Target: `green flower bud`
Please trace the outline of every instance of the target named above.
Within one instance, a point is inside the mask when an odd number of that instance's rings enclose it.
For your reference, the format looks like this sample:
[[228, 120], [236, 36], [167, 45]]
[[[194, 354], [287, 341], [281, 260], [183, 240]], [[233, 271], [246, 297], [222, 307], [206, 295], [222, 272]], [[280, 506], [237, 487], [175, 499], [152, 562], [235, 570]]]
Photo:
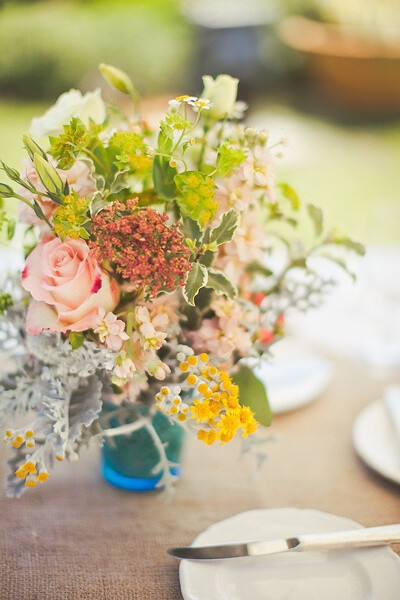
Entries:
[[46, 160], [47, 160], [46, 154], [45, 153], [41, 148], [29, 135], [25, 134], [22, 139], [23, 139], [23, 143], [26, 150], [28, 154], [32, 161], [34, 160], [34, 156], [36, 153], [40, 155]]
[[11, 187], [3, 183], [0, 183], [0, 198], [10, 198], [15, 197], [15, 194]]
[[105, 80], [112, 86], [121, 92], [130, 95], [135, 95], [135, 91], [131, 80], [127, 74], [123, 71], [113, 66], [102, 63], [99, 65], [99, 69]]
[[35, 153], [33, 159], [34, 164], [39, 177], [44, 186], [49, 193], [59, 196], [63, 196], [64, 185], [60, 177], [55, 168], [40, 155], [37, 153]]
[[20, 176], [18, 171], [17, 170], [7, 166], [6, 164], [2, 162], [2, 168], [10, 179], [14, 181], [19, 182], [20, 180]]

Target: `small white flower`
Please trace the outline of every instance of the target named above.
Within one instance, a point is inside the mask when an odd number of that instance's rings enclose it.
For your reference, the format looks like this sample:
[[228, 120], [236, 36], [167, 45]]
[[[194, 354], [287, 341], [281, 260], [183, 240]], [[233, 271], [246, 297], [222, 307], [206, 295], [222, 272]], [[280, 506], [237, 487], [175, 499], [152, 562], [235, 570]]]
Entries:
[[199, 98], [192, 100], [188, 101], [188, 104], [192, 106], [194, 111], [196, 112], [199, 110], [209, 110], [213, 105], [211, 101], [205, 98]]
[[180, 107], [181, 103], [180, 101], [175, 99], [171, 99], [168, 104], [171, 108], [172, 109], [176, 109]]

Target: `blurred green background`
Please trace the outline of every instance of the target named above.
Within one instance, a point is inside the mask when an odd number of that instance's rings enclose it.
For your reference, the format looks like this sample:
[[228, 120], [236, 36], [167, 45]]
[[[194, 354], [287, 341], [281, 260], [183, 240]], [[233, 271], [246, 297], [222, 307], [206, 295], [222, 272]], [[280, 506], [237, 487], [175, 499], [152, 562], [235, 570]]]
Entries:
[[[280, 180], [287, 177], [298, 190], [301, 197], [326, 208], [331, 222], [363, 241], [382, 242], [400, 240], [400, 99], [388, 107], [379, 102], [391, 92], [374, 84], [374, 64], [370, 68], [370, 86], [378, 88], [376, 103], [367, 106], [362, 88], [354, 98], [341, 87], [337, 100], [331, 92], [338, 84], [324, 81], [323, 75], [316, 79], [315, 55], [296, 45], [296, 35], [279, 35], [281, 24], [294, 15], [310, 16], [321, 25], [326, 21], [356, 33], [356, 38], [383, 45], [385, 55], [390, 42], [391, 67], [399, 68], [388, 75], [389, 83], [400, 78], [400, 52], [391, 49], [400, 45], [398, 0], [355, 0], [351, 11], [343, 0], [297, 0], [248, 2], [155, 0], [72, 0], [30, 1], [0, 1], [0, 158], [17, 167], [22, 154], [20, 139], [32, 117], [43, 112], [65, 90], [75, 86], [85, 91], [101, 84], [97, 69], [99, 61], [114, 64], [128, 71], [143, 97], [154, 98], [157, 111], [166, 108], [167, 95], [200, 91], [200, 73], [216, 74], [222, 70], [242, 78], [241, 94], [251, 105], [249, 120], [262, 127], [288, 134], [290, 144], [278, 170]], [[337, 77], [346, 72], [350, 63], [342, 62], [336, 66]], [[357, 78], [357, 63], [350, 67], [350, 81]], [[380, 73], [387, 63], [379, 63]]]

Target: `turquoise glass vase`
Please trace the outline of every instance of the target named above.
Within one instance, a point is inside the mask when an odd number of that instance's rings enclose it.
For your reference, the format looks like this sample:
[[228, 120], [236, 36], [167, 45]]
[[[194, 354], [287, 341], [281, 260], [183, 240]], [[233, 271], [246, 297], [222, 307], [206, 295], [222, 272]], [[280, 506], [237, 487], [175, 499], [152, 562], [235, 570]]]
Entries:
[[[110, 440], [106, 439], [102, 448], [102, 460], [101, 471], [103, 476], [108, 483], [127, 490], [140, 491], [150, 491], [155, 489], [161, 478], [161, 473], [156, 475], [153, 471], [160, 459], [160, 454], [148, 429], [144, 427], [131, 433], [114, 437]], [[180, 463], [184, 434], [183, 428], [177, 424], [173, 424], [163, 413], [157, 412], [152, 418], [152, 424], [161, 441], [165, 445], [165, 450], [168, 460], [178, 465], [170, 469], [171, 474], [180, 477]], [[120, 424], [111, 422], [112, 426], [117, 426]]]

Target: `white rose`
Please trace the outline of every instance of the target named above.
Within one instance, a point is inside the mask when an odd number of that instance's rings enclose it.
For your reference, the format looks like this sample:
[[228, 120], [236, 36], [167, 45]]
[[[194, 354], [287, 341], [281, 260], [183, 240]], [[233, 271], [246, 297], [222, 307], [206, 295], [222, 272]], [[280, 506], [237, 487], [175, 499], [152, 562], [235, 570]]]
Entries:
[[30, 127], [30, 133], [34, 138], [39, 139], [48, 136], [57, 136], [62, 133], [64, 124], [68, 124], [72, 117], [79, 117], [87, 126], [89, 122], [89, 117], [97, 123], [102, 123], [106, 116], [106, 110], [105, 105], [101, 97], [101, 90], [97, 89], [84, 95], [78, 90], [73, 89], [61, 95], [53, 106], [49, 108], [47, 112], [40, 117], [35, 117], [32, 121]]
[[213, 119], [220, 119], [227, 115], [230, 115], [234, 110], [237, 95], [237, 91], [239, 80], [228, 75], [218, 75], [215, 80], [211, 76], [207, 75], [203, 77], [204, 89], [202, 95], [202, 97], [209, 99], [213, 105], [208, 113]]

